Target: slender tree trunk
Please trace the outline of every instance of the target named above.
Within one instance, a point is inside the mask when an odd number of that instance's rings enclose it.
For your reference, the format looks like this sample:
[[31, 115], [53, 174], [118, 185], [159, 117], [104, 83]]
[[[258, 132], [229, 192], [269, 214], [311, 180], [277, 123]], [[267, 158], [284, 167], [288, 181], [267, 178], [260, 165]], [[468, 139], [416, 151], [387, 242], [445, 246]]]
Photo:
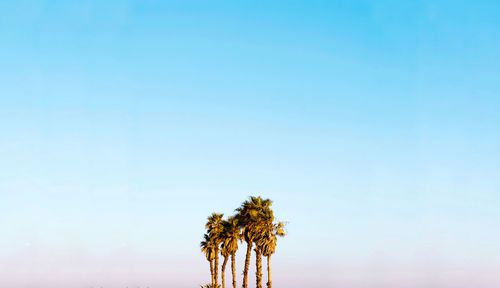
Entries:
[[236, 288], [236, 280], [235, 263], [235, 254], [234, 252], [231, 256], [231, 262], [232, 276], [232, 280], [233, 288]]
[[210, 260], [210, 265], [211, 279], [211, 283], [213, 287], [214, 281], [214, 271], [213, 262], [214, 261]]
[[225, 288], [225, 270], [227, 262], [229, 258], [230, 257], [224, 256], [224, 260], [222, 266], [221, 276], [222, 278], [222, 288]]
[[214, 281], [214, 287], [217, 288], [218, 286], [218, 263], [219, 257], [218, 252], [219, 254], [219, 250], [216, 246], [215, 250], [215, 254], [214, 267], [215, 270], [214, 275], [215, 280]]
[[260, 249], [256, 248], [255, 250], [256, 254], [256, 288], [262, 288], [262, 259]]
[[243, 275], [243, 281], [242, 288], [247, 288], [248, 272], [250, 261], [252, 245], [253, 245], [253, 242], [247, 242], [247, 250], [246, 255], [244, 268]]
[[271, 273], [271, 268], [270, 264], [271, 266], [270, 260], [271, 262], [271, 255], [268, 255], [267, 258], [267, 267], [268, 277], [267, 288], [272, 288]]

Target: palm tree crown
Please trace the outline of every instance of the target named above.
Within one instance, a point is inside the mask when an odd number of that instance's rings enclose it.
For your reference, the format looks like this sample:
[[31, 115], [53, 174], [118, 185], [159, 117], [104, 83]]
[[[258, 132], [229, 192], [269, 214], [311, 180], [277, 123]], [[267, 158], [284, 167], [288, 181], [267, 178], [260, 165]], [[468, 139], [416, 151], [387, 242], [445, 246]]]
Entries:
[[238, 242], [241, 238], [240, 233], [240, 228], [238, 224], [238, 220], [234, 217], [229, 217], [228, 220], [224, 221], [223, 224], [223, 246], [229, 254], [231, 254], [237, 251], [238, 247]]
[[219, 240], [220, 239], [216, 239], [223, 231], [222, 220], [223, 222], [223, 214], [213, 213], [208, 217], [207, 218], [207, 222], [205, 226], [208, 232], [210, 237], [215, 240]]
[[214, 251], [214, 247], [213, 243], [210, 238], [208, 234], [204, 234], [204, 240], [200, 242], [201, 251], [205, 254], [208, 261], [212, 261], [214, 259], [215, 255]]
[[270, 208], [272, 201], [269, 199], [262, 199], [261, 197], [257, 197], [251, 196], [248, 201], [244, 201], [240, 207], [236, 209], [237, 214], [235, 216], [240, 224], [242, 231], [242, 235], [246, 242], [252, 242], [254, 238], [258, 236], [259, 227], [263, 218], [266, 213], [271, 213]]

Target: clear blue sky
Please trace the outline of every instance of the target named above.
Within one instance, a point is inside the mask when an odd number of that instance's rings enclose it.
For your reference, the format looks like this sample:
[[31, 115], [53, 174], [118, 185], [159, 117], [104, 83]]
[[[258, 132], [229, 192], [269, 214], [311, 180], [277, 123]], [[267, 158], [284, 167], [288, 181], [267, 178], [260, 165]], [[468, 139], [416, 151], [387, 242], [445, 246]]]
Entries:
[[[0, 286], [12, 288], [87, 287], [193, 287], [210, 281], [208, 265], [198, 247], [206, 215], [214, 211], [230, 214], [249, 194], [272, 198], [278, 219], [289, 221], [287, 238], [280, 240], [274, 262], [274, 287], [410, 288], [423, 287], [499, 287], [500, 215], [500, 3], [490, 1], [79, 1], [0, 1], [0, 272]], [[239, 253], [238, 272], [244, 255]]]

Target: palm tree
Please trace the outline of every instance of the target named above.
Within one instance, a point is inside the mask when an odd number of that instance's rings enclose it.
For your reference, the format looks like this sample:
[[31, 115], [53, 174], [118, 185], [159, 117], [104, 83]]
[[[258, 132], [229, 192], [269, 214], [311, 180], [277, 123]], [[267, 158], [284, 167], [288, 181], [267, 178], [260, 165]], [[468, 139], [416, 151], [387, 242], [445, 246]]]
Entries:
[[[243, 288], [247, 288], [248, 272], [252, 246], [258, 237], [264, 211], [270, 210], [270, 208], [272, 201], [268, 199], [263, 199], [260, 197], [251, 196], [248, 201], [244, 201], [240, 207], [236, 209], [237, 213], [236, 216], [242, 230], [243, 239], [247, 242], [247, 250], [243, 275]], [[256, 249], [256, 257], [257, 270], [256, 274], [257, 284], [257, 288], [261, 288], [261, 265], [259, 260], [261, 259], [260, 250]]]
[[259, 197], [254, 199], [253, 204], [256, 208], [258, 212], [256, 217], [254, 219], [255, 222], [254, 227], [254, 238], [256, 257], [256, 288], [262, 288], [262, 247], [263, 246], [259, 245], [264, 234], [265, 226], [269, 219], [273, 219], [273, 212], [270, 207], [272, 205], [272, 201], [268, 199], [264, 200]]
[[262, 288], [262, 254], [259, 246], [256, 245], [256, 247], [254, 250], [256, 254], [256, 287], [258, 288]]
[[236, 288], [236, 283], [235, 260], [235, 255], [238, 248], [238, 240], [241, 240], [240, 229], [237, 219], [233, 217], [229, 217], [227, 220], [223, 222], [223, 239], [224, 237], [223, 247], [228, 254], [231, 255], [231, 260], [232, 280], [233, 288]]
[[242, 239], [244, 239], [247, 244], [247, 248], [243, 273], [243, 279], [242, 288], [247, 288], [249, 264], [251, 255], [251, 251], [253, 243], [253, 235], [252, 231], [253, 219], [253, 215], [256, 215], [256, 211], [252, 208], [252, 200], [248, 201], [244, 201], [240, 207], [236, 209], [237, 214], [235, 216], [238, 221], [238, 225], [240, 226]]
[[208, 234], [204, 234], [204, 240], [200, 242], [201, 251], [206, 254], [206, 258], [210, 263], [210, 269], [211, 275], [212, 287], [214, 284], [214, 272], [213, 261], [215, 257], [215, 251], [213, 243], [210, 238]]
[[221, 236], [223, 229], [222, 222], [223, 214], [213, 213], [207, 218], [207, 222], [205, 226], [208, 232], [210, 240], [213, 242], [214, 248], [214, 255], [215, 253], [214, 260], [214, 284], [216, 288], [218, 285], [218, 271], [219, 247], [222, 240]]
[[284, 228], [285, 224], [282, 222], [274, 223], [266, 221], [267, 222], [262, 230], [263, 234], [261, 235], [260, 240], [258, 246], [260, 246], [262, 254], [267, 257], [267, 266], [268, 278], [267, 287], [272, 288], [271, 271], [270, 260], [271, 262], [271, 255], [275, 252], [277, 240], [277, 236], [284, 237], [286, 234]]
[[222, 283], [222, 288], [225, 288], [225, 271], [226, 265], [230, 255], [229, 251], [225, 246], [223, 241], [221, 248], [221, 253], [224, 258], [221, 271]]

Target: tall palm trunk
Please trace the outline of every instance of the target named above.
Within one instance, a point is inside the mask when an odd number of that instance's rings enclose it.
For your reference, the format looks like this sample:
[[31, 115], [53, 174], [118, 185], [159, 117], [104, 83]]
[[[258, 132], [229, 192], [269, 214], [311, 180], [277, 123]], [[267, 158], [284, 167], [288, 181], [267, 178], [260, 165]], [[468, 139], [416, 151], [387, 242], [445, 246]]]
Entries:
[[271, 273], [271, 268], [270, 264], [271, 266], [270, 260], [271, 262], [271, 255], [268, 255], [267, 258], [267, 267], [268, 277], [267, 288], [272, 288]]
[[236, 288], [236, 279], [235, 262], [235, 253], [232, 253], [231, 258], [231, 262], [232, 276], [232, 280], [233, 288]]
[[216, 246], [215, 251], [215, 258], [214, 263], [215, 261], [215, 265], [214, 270], [215, 268], [214, 276], [215, 280], [214, 281], [214, 287], [217, 288], [218, 286], [218, 262], [219, 258], [218, 257], [219, 250]]
[[213, 287], [214, 281], [214, 271], [213, 262], [212, 260], [208, 261], [210, 262], [210, 267], [211, 277], [211, 281]]
[[242, 288], [247, 288], [248, 272], [250, 262], [251, 252], [252, 247], [253, 243], [252, 241], [247, 241], [247, 250], [246, 255], [244, 268], [243, 275], [243, 281]]
[[256, 248], [255, 250], [256, 254], [256, 288], [262, 288], [262, 257], [260, 249]]
[[225, 288], [225, 270], [227, 262], [229, 258], [226, 256], [224, 256], [224, 261], [223, 261], [221, 274], [222, 280], [222, 288]]

